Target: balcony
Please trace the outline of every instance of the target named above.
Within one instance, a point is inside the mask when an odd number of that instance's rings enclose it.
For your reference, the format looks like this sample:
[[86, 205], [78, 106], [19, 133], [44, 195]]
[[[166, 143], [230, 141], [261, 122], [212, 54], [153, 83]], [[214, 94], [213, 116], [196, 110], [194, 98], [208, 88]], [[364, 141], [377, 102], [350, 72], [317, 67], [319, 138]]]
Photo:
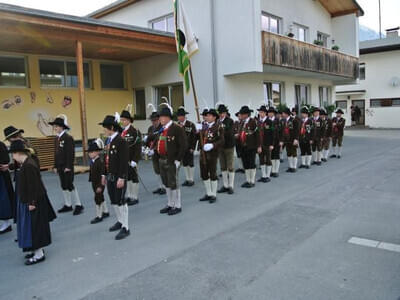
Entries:
[[295, 76], [305, 76], [331, 80], [337, 82], [348, 83], [356, 80], [358, 76], [359, 58], [312, 44], [296, 40], [292, 38], [268, 32], [262, 32], [263, 57], [264, 71], [267, 72], [287, 74]]

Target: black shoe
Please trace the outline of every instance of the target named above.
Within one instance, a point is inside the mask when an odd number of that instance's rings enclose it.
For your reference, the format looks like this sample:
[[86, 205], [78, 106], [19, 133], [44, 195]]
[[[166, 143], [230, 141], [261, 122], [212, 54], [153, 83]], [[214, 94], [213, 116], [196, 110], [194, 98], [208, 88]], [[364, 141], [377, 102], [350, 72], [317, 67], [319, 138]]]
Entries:
[[333, 154], [329, 157], [332, 158], [336, 158], [336, 156], [337, 155]]
[[327, 162], [327, 159], [323, 158], [320, 160], [323, 162]]
[[316, 162], [316, 163], [317, 166], [321, 166], [322, 163], [320, 162]]
[[211, 196], [209, 200], [209, 203], [212, 204], [216, 202], [217, 200], [218, 199], [214, 196]]
[[151, 193], [156, 194], [161, 194], [161, 192], [162, 188], [159, 188], [155, 190]]
[[263, 182], [263, 177], [262, 177], [258, 179], [257, 182]]
[[111, 215], [110, 214], [108, 211], [107, 213], [103, 213], [102, 216], [103, 220], [105, 218], [107, 218]]
[[242, 184], [241, 187], [244, 188], [248, 188], [252, 185], [248, 182], [246, 182]]
[[238, 173], [245, 173], [245, 170], [240, 168], [238, 169], [236, 169], [235, 172]]
[[169, 216], [175, 215], [181, 213], [182, 209], [183, 208], [171, 208], [168, 213]]
[[313, 161], [311, 165], [316, 165], [318, 163], [315, 161]]
[[11, 232], [12, 230], [12, 225], [9, 225], [7, 228], [1, 231], [0, 230], [0, 235], [3, 234], [8, 233], [6, 232]]
[[271, 177], [278, 178], [279, 177], [279, 173], [271, 173]]
[[291, 168], [289, 168], [285, 171], [287, 172], [291, 172]]
[[160, 188], [159, 194], [162, 195], [166, 194], [166, 189], [162, 188]]
[[296, 173], [297, 172], [297, 168], [292, 168], [292, 173]]
[[194, 186], [195, 182], [194, 184], [194, 181], [188, 181], [188, 185], [187, 186], [189, 187]]
[[25, 254], [25, 259], [29, 259], [34, 257], [34, 253], [32, 252], [30, 253], [26, 255]]
[[305, 166], [306, 169], [310, 169], [310, 166], [306, 165], [308, 166]]
[[64, 205], [61, 209], [58, 210], [58, 213], [64, 213], [73, 211], [73, 210], [72, 206], [68, 206]]
[[233, 188], [229, 187], [228, 190], [228, 192], [227, 193], [231, 195], [235, 193], [234, 192]]
[[299, 169], [306, 168], [306, 166], [305, 165], [301, 165], [300, 164]]
[[189, 186], [189, 180], [188, 182], [187, 180], [183, 182], [182, 186]]
[[113, 226], [109, 228], [109, 231], [112, 232], [120, 230], [122, 228], [122, 224], [120, 222], [116, 222]]
[[219, 193], [225, 193], [229, 191], [229, 188], [227, 188], [223, 186], [216, 192]]
[[130, 231], [124, 227], [123, 227], [115, 237], [116, 240], [121, 240], [129, 236], [130, 235]]
[[210, 199], [210, 195], [209, 197], [206, 193], [206, 195], [199, 199], [199, 201], [203, 202], [204, 201], [209, 201]]
[[92, 220], [91, 220], [90, 224], [96, 224], [102, 222], [103, 218], [101, 217], [96, 217]]
[[75, 208], [73, 212], [73, 215], [79, 215], [83, 212], [84, 208], [82, 205], [78, 205], [76, 206], [75, 207]]
[[267, 183], [271, 181], [269, 177], [263, 177], [265, 178], [261, 178], [263, 183]]
[[139, 201], [138, 199], [134, 199], [128, 198], [126, 201], [127, 205], [130, 206], [136, 205], [140, 202]]
[[337, 158], [340, 159], [341, 157], [342, 156], [338, 155]]
[[166, 214], [173, 208], [171, 207], [168, 206], [164, 207], [164, 208], [160, 210], [160, 214]]
[[43, 262], [45, 259], [45, 255], [41, 256], [43, 257], [37, 259], [33, 257], [28, 259], [25, 261], [25, 265], [30, 266], [28, 265], [32, 265]]

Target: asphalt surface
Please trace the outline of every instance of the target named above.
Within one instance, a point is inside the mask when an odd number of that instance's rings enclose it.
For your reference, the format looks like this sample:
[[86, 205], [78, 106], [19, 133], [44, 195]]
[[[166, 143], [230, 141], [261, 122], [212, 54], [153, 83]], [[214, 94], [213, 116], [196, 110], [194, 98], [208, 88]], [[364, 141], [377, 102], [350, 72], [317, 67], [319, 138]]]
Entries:
[[[244, 174], [237, 175], [235, 195], [218, 195], [218, 202], [214, 204], [198, 202], [205, 192], [196, 167], [196, 186], [182, 189], [183, 213], [176, 216], [160, 215], [158, 211], [166, 204], [165, 196], [154, 196], [140, 187], [140, 204], [130, 208], [131, 237], [117, 242], [107, 229], [115, 222], [113, 210], [111, 217], [96, 225], [89, 224], [95, 213], [93, 200], [87, 174], [76, 176], [76, 184], [86, 211], [81, 216], [61, 215], [52, 223], [53, 244], [46, 249], [46, 262], [33, 266], [25, 267], [22, 253], [14, 241], [16, 231], [0, 236], [0, 299], [269, 299], [400, 299], [400, 252], [362, 246], [348, 243], [351, 236], [396, 244], [400, 244], [400, 186], [399, 173], [400, 131], [387, 130], [346, 131], [342, 159], [331, 159], [321, 167], [316, 166], [309, 170], [301, 170], [294, 174], [285, 173], [287, 162], [281, 164], [281, 176], [268, 183], [258, 183], [254, 189], [243, 189], [238, 186], [244, 181]], [[56, 209], [62, 206], [62, 197], [55, 174], [45, 173], [43, 177], [52, 202]], [[140, 174], [148, 189], [153, 190], [158, 185], [149, 162], [140, 162]]]

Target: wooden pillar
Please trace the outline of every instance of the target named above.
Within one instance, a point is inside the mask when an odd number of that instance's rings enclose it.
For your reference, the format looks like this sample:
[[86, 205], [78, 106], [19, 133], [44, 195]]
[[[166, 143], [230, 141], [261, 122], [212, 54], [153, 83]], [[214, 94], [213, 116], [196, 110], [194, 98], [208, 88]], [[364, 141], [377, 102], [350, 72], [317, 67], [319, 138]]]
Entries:
[[83, 57], [82, 42], [77, 40], [76, 45], [76, 61], [77, 67], [78, 87], [78, 91], [80, 106], [81, 131], [82, 135], [83, 159], [84, 165], [87, 165], [87, 156], [88, 144], [87, 123], [86, 112], [85, 91], [84, 80], [83, 61]]

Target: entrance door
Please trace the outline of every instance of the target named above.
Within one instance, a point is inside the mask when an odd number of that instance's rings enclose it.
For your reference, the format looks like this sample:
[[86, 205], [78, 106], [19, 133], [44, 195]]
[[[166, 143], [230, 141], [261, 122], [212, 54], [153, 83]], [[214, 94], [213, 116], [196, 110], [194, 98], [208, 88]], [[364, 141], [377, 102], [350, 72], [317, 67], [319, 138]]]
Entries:
[[365, 100], [353, 100], [352, 103], [353, 108], [355, 115], [355, 125], [365, 125]]

